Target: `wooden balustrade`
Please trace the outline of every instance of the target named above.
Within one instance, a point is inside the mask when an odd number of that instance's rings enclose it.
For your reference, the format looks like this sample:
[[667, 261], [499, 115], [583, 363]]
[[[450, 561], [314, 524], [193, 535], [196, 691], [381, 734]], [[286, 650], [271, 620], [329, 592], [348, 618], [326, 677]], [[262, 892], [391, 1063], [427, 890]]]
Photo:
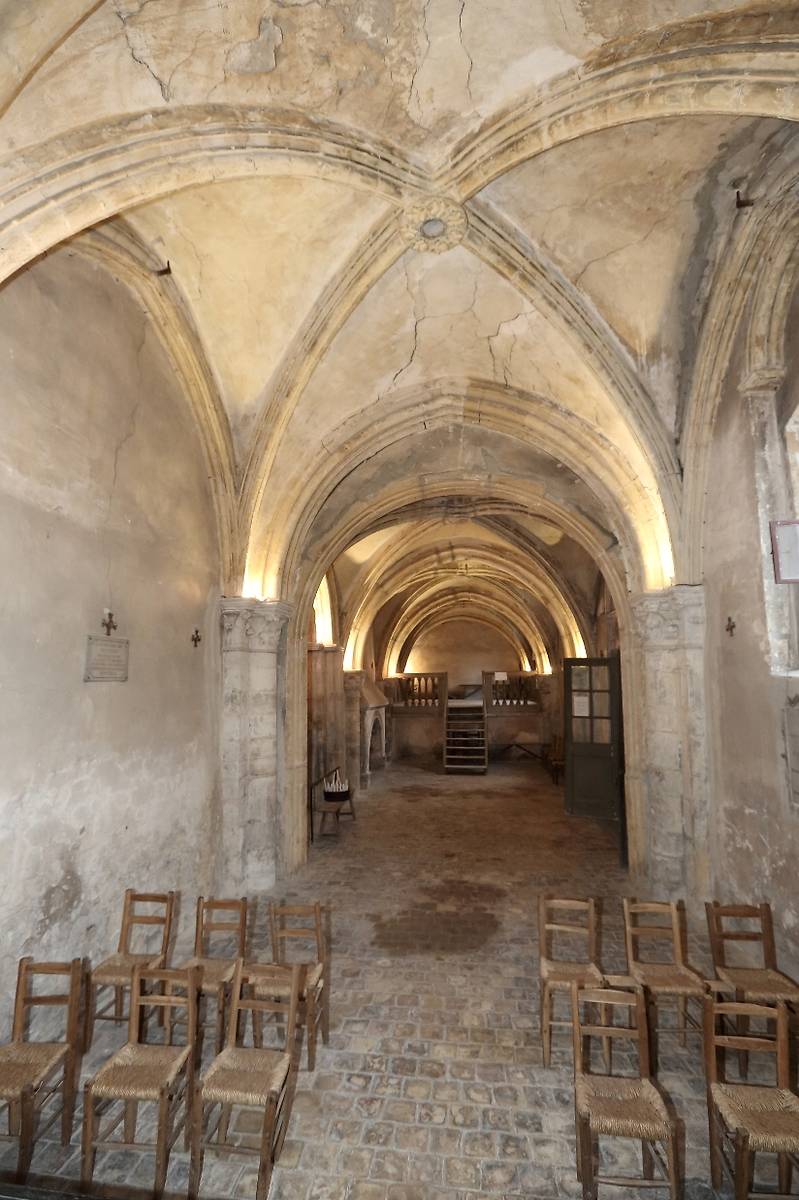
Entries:
[[410, 673], [382, 680], [380, 686], [391, 702], [392, 706], [408, 709], [439, 711], [446, 708], [447, 690], [447, 673]]
[[541, 700], [538, 689], [538, 681], [535, 675], [519, 673], [509, 673], [505, 679], [497, 679], [494, 672], [483, 672], [483, 692], [486, 711], [497, 711], [541, 708]]

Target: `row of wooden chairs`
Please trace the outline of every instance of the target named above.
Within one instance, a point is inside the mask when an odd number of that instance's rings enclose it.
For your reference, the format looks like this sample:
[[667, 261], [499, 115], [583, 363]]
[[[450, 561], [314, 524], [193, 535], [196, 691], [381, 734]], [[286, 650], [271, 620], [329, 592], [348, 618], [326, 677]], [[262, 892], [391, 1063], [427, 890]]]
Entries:
[[[678, 1144], [680, 1126], [659, 1086], [652, 1077], [645, 991], [633, 978], [617, 976], [596, 987], [570, 986], [575, 1073], [575, 1117], [577, 1172], [584, 1200], [596, 1200], [599, 1184], [640, 1189], [668, 1188], [671, 1200], [682, 1200], [683, 1181]], [[711, 988], [702, 999], [711, 1176], [712, 1187], [719, 1192], [725, 1173], [733, 1185], [735, 1200], [749, 1200], [767, 1195], [782, 1200], [790, 1198], [793, 1168], [799, 1165], [799, 1098], [790, 1087], [788, 1006], [780, 999], [770, 1006], [717, 997]], [[642, 1177], [599, 1174], [599, 1137], [633, 1139], [641, 1142]], [[604, 1073], [596, 1074], [591, 1071], [591, 1039], [600, 1039], [604, 1048], [622, 1038], [635, 1043], [639, 1069], [633, 1077], [612, 1074], [607, 1052]], [[773, 1084], [727, 1081], [727, 1055], [731, 1052], [748, 1059], [750, 1054], [766, 1054], [774, 1060]], [[756, 1154], [769, 1153], [777, 1156], [777, 1188], [764, 1193], [755, 1180]], [[752, 1022], [761, 1022], [765, 1028], [753, 1033]]]
[[[705, 904], [715, 979], [708, 982], [687, 960], [684, 906], [680, 902], [639, 901], [623, 898], [623, 908], [627, 974], [643, 988], [655, 1059], [658, 1033], [676, 1033], [683, 1046], [689, 1031], [701, 1032], [701, 1016], [688, 1008], [692, 1002], [700, 1014], [710, 985], [724, 984], [737, 1002], [799, 1004], [799, 983], [778, 968], [771, 907], [767, 905], [723, 905], [716, 901]], [[599, 903], [595, 898], [582, 900], [541, 896], [539, 900], [539, 956], [541, 995], [541, 1035], [544, 1066], [550, 1066], [553, 1028], [570, 1028], [572, 1019], [555, 1019], [554, 1010], [555, 994], [569, 992], [572, 986], [600, 986], [605, 978], [600, 962], [599, 931]], [[760, 963], [730, 963], [727, 943], [748, 943], [759, 952]], [[676, 1030], [661, 1029], [658, 1009], [663, 1002], [675, 1002], [677, 1013]], [[565, 939], [581, 957], [555, 957], [555, 939]], [[644, 958], [644, 944], [656, 946], [660, 956], [656, 962]]]
[[[231, 1153], [226, 1134], [232, 1104], [265, 1108], [257, 1200], [266, 1196], [271, 1166], [283, 1143], [294, 1087], [287, 1061], [298, 1067], [303, 1036], [308, 1030], [310, 1070], [319, 1027], [326, 1043], [329, 1037], [329, 955], [321, 905], [270, 905], [273, 963], [245, 963], [248, 901], [198, 898], [194, 957], [173, 970], [165, 966], [174, 895], [126, 892], [116, 970], [126, 954], [130, 974], [119, 974], [111, 985], [81, 958], [67, 963], [39, 963], [25, 957], [19, 964], [11, 1043], [0, 1047], [0, 1111], [7, 1109], [8, 1133], [0, 1138], [18, 1142], [16, 1180], [23, 1183], [29, 1170], [35, 1142], [60, 1116], [62, 1145], [71, 1140], [81, 1059], [95, 1022], [81, 1011], [96, 1004], [96, 988], [110, 985], [124, 994], [114, 998], [114, 1020], [128, 1019], [128, 1041], [85, 1085], [82, 1173], [85, 1184], [91, 1181], [97, 1148], [142, 1147], [135, 1140], [138, 1103], [146, 1100], [158, 1104], [155, 1189], [162, 1189], [172, 1145], [182, 1129], [188, 1145], [195, 1073], [201, 1061], [203, 1028], [199, 1005], [211, 998], [215, 1001], [216, 1059], [203, 1078], [208, 1087], [198, 1102], [203, 1112], [221, 1104], [216, 1141]], [[37, 1007], [63, 1008], [63, 1040], [32, 1040], [32, 1018]], [[160, 925], [161, 954], [133, 954], [131, 934], [136, 924]], [[264, 1021], [282, 1017], [286, 1041], [279, 1058], [263, 1045]], [[316, 956], [308, 963], [287, 963], [286, 942], [311, 939]], [[217, 958], [209, 954], [211, 935], [222, 933], [234, 939], [235, 958]], [[193, 1125], [193, 1180], [200, 1179], [205, 1121]], [[115, 1121], [100, 1131], [98, 1123], [113, 1100], [123, 1102]], [[252, 1019], [252, 1049], [239, 1046], [247, 1013]], [[152, 1016], [157, 1017], [161, 1040], [153, 1045], [148, 1040]], [[62, 1101], [42, 1124], [42, 1109], [58, 1096]], [[127, 1018], [122, 1015], [125, 991], [131, 994]], [[121, 1122], [124, 1140], [109, 1140]], [[56, 1027], [58, 1013], [51, 1013], [48, 1033]], [[156, 912], [141, 913], [139, 905], [155, 906]]]
[[[89, 972], [85, 1046], [91, 1047], [97, 1020], [125, 1021], [124, 1000], [135, 968], [160, 969], [167, 965], [173, 929], [175, 893], [140, 893], [128, 888], [125, 894], [117, 951]], [[215, 1005], [215, 1047], [220, 1052], [224, 1038], [225, 1009], [237, 957], [247, 960], [247, 938], [251, 907], [247, 898], [198, 898], [196, 908], [194, 954], [178, 968], [202, 967], [201, 997]], [[301, 999], [302, 1015], [306, 1023], [308, 1070], [314, 1070], [319, 1031], [325, 1044], [329, 1041], [330, 1000], [330, 972], [328, 938], [321, 903], [309, 905], [269, 905], [268, 918], [273, 963], [285, 963], [287, 942], [300, 940], [310, 944], [311, 955], [306, 964], [306, 979]], [[159, 928], [158, 945], [143, 953], [133, 948], [137, 927]], [[233, 944], [233, 956], [221, 957], [212, 955], [212, 944], [220, 935]], [[113, 994], [101, 1008], [100, 992], [112, 988]]]

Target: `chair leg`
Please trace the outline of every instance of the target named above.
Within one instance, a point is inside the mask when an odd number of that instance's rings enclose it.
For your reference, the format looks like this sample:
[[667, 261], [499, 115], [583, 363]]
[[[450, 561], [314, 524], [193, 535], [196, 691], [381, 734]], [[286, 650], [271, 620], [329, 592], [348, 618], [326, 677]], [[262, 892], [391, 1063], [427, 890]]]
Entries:
[[35, 1118], [36, 1117], [33, 1090], [25, 1089], [22, 1094], [20, 1104], [21, 1117], [19, 1138], [17, 1168], [15, 1179], [16, 1183], [24, 1183], [28, 1174], [33, 1152]]
[[656, 1002], [651, 993], [647, 992], [646, 999], [646, 1015], [648, 1028], [651, 1063], [651, 1069], [653, 1074], [657, 1074], [658, 1062], [659, 1041], [658, 1032], [658, 1011]]
[[718, 1123], [719, 1119], [714, 1105], [708, 1093], [708, 1116], [709, 1148], [712, 1188], [717, 1192], [721, 1189], [722, 1181], [721, 1134]]
[[71, 1049], [67, 1055], [62, 1086], [62, 1145], [66, 1146], [71, 1143], [73, 1129], [77, 1087], [80, 1074], [81, 1055]]
[[191, 1120], [191, 1150], [188, 1183], [188, 1195], [187, 1200], [197, 1200], [202, 1172], [204, 1151], [203, 1138], [204, 1109], [201, 1090], [197, 1089], [192, 1103]]
[[124, 1111], [124, 1140], [128, 1143], [134, 1143], [135, 1141], [138, 1111], [138, 1102], [135, 1100], [126, 1100]]
[[305, 1015], [307, 1031], [307, 1065], [309, 1072], [315, 1069], [317, 1035], [316, 1008], [315, 996], [309, 988], [305, 1003]]
[[224, 985], [220, 985], [217, 991], [217, 1001], [215, 1035], [215, 1053], [218, 1055], [223, 1049], [225, 1025], [226, 990]]
[[788, 1195], [791, 1193], [792, 1180], [792, 1163], [789, 1154], [778, 1154], [778, 1184], [779, 1192]]
[[679, 1045], [684, 1048], [687, 1043], [686, 1033], [687, 1029], [687, 998], [680, 995], [677, 999], [679, 1037]]
[[542, 983], [541, 989], [540, 1016], [541, 1035], [543, 1062], [544, 1068], [549, 1068], [551, 1063], [552, 1017], [552, 992], [546, 983]]
[[153, 1200], [161, 1200], [165, 1186], [170, 1152], [171, 1121], [170, 1116], [170, 1096], [164, 1091], [159, 1098], [159, 1110], [156, 1141], [156, 1161]]
[[81, 1190], [88, 1190], [91, 1186], [94, 1170], [96, 1155], [95, 1141], [96, 1133], [96, 1116], [90, 1082], [87, 1083], [84, 1092], [84, 1106], [82, 1136]]
[[[748, 1053], [745, 1051], [739, 1051], [738, 1056], [739, 1071], [740, 1079], [745, 1082], [748, 1077]], [[737, 1035], [744, 1038], [748, 1035], [749, 1027], [749, 1017], [740, 1014], [737, 1019]], [[736, 1002], [740, 1003], [744, 1002], [744, 995], [740, 992], [736, 992]]]
[[649, 1143], [645, 1140], [641, 1140], [642, 1160], [642, 1174], [643, 1178], [649, 1180], [654, 1179], [655, 1175], [655, 1165], [653, 1155]]
[[274, 1156], [274, 1133], [276, 1114], [276, 1098], [274, 1094], [270, 1094], [264, 1113], [258, 1176], [256, 1188], [256, 1200], [267, 1200], [271, 1179]]
[[578, 1118], [577, 1125], [577, 1135], [580, 1145], [581, 1180], [583, 1200], [596, 1200], [597, 1194], [597, 1188], [595, 1176], [593, 1139], [591, 1134], [590, 1123], [587, 1118]]
[[751, 1184], [753, 1161], [753, 1154], [749, 1151], [748, 1138], [739, 1132], [735, 1139], [735, 1165], [734, 1194], [735, 1200], [748, 1200]]
[[322, 1030], [322, 1038], [323, 1044], [328, 1045], [330, 1036], [330, 978], [328, 973], [324, 980], [321, 996], [322, 1018], [321, 1026]]
[[86, 1006], [84, 1026], [84, 1052], [88, 1052], [91, 1047], [94, 1034], [98, 993], [98, 988], [94, 983], [90, 982], [87, 988]]
[[217, 1130], [216, 1140], [218, 1144], [223, 1144], [227, 1139], [228, 1131], [232, 1108], [230, 1104], [221, 1105], [221, 1115]]
[[20, 1127], [20, 1106], [18, 1102], [11, 1102], [8, 1108], [8, 1131], [10, 1136], [15, 1137], [19, 1137]]
[[674, 1130], [665, 1145], [670, 1193], [670, 1200], [682, 1200], [684, 1191], [683, 1177], [681, 1169], [676, 1130]]

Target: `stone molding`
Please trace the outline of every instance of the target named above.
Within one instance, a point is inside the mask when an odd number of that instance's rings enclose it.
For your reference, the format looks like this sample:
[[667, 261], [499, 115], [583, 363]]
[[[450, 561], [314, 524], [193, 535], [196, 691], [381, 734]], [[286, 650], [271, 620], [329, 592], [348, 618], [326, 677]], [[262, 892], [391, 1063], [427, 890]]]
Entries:
[[243, 597], [223, 597], [220, 606], [222, 629], [222, 652], [241, 651], [252, 653], [276, 653], [281, 635], [286, 627], [292, 611], [292, 605], [279, 601], [264, 601]]
[[705, 599], [703, 585], [676, 585], [670, 588], [632, 596], [630, 600], [637, 634], [644, 649], [703, 649], [704, 643]]

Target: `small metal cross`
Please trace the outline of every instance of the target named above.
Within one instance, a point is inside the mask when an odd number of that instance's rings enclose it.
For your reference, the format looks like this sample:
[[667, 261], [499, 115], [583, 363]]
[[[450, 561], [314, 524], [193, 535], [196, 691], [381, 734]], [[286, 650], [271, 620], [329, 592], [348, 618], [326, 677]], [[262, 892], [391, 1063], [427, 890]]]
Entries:
[[104, 619], [101, 623], [101, 627], [105, 628], [106, 636], [110, 637], [112, 630], [117, 630], [117, 625], [114, 620], [114, 613], [109, 611]]
[[196, 649], [202, 640], [202, 637], [200, 633], [198, 628], [195, 629], [192, 635], [191, 640]]
[[736, 623], [729, 616], [724, 630], [730, 635], [730, 637], [734, 636], [734, 632], [736, 627]]

